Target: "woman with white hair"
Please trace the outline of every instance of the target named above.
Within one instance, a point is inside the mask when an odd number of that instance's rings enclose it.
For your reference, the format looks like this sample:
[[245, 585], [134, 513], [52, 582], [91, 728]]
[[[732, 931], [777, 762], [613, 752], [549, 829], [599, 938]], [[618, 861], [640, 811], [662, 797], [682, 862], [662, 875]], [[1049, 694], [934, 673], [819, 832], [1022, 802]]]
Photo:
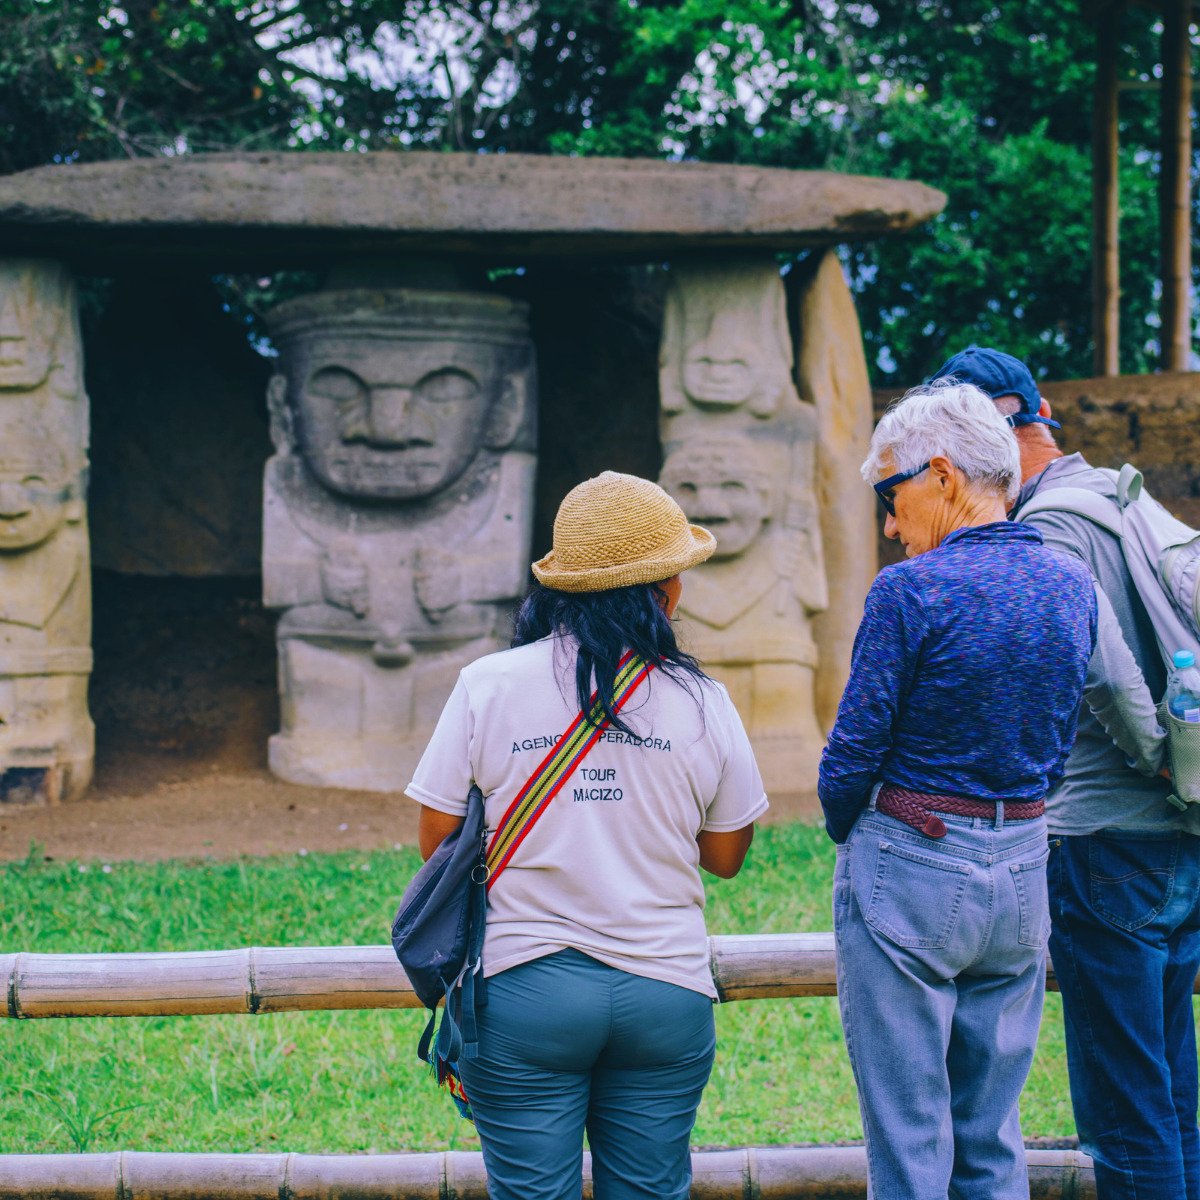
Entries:
[[1015, 1199], [1029, 1195], [1017, 1102], [1032, 1060], [1042, 1008], [1044, 959], [1049, 926], [1045, 864], [1048, 853], [1043, 798], [1059, 777], [1072, 740], [1098, 624], [1094, 585], [1083, 565], [1046, 548], [1035, 528], [1005, 519], [1020, 480], [1017, 443], [992, 402], [977, 388], [951, 381], [912, 390], [887, 412], [877, 427], [862, 472], [887, 510], [885, 533], [903, 543], [909, 560], [882, 570], [869, 592], [854, 648], [851, 675], [820, 768], [819, 792], [829, 834], [838, 845], [834, 892], [839, 1002], [860, 1102], [874, 1200]]

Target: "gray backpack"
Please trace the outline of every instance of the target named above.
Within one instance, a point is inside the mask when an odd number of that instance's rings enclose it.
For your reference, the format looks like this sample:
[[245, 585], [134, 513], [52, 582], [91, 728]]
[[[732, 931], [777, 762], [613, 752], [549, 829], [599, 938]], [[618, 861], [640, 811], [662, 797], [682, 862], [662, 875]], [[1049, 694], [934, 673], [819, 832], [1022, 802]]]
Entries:
[[1192, 648], [1200, 659], [1200, 534], [1170, 514], [1164, 507], [1142, 490], [1143, 475], [1128, 463], [1119, 472], [1105, 471], [1116, 482], [1116, 501], [1090, 490], [1065, 486], [1038, 493], [1018, 511], [1019, 520], [1039, 512], [1054, 511], [1076, 513], [1119, 537], [1126, 564], [1153, 626], [1165, 664], [1170, 664], [1174, 650]]
[[[1133, 465], [1125, 464], [1119, 472], [1105, 471], [1116, 484], [1116, 500], [1086, 489], [1064, 486], [1037, 493], [1016, 515], [1022, 520], [1037, 512], [1073, 512], [1110, 532], [1120, 540], [1124, 559], [1153, 627], [1165, 665], [1170, 666], [1174, 650], [1192, 649], [1200, 660], [1200, 533], [1183, 523], [1142, 490], [1143, 476]], [[1179, 798], [1190, 803], [1200, 802], [1200, 726], [1183, 722], [1167, 713], [1164, 704], [1159, 717], [1168, 726], [1172, 775]]]

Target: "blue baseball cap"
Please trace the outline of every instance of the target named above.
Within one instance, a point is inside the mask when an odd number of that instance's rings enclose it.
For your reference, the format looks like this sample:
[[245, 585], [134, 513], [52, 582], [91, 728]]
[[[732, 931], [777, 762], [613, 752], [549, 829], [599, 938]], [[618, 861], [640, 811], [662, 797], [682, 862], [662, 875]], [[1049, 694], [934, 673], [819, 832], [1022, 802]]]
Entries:
[[933, 379], [953, 377], [962, 382], [973, 384], [995, 401], [998, 397], [1013, 395], [1021, 401], [1021, 411], [1005, 418], [1013, 427], [1035, 423], [1043, 423], [1057, 429], [1062, 427], [1058, 422], [1038, 414], [1042, 399], [1032, 375], [1025, 364], [1010, 354], [988, 347], [972, 345], [945, 362], [934, 374]]

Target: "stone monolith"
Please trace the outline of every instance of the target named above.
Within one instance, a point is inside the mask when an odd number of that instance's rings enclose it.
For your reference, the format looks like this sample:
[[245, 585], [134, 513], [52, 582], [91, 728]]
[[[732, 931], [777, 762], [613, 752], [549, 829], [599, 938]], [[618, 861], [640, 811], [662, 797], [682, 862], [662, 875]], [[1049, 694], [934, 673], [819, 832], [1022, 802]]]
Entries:
[[875, 496], [862, 480], [859, 469], [868, 452], [873, 425], [872, 396], [859, 321], [837, 252], [825, 251], [797, 290], [797, 380], [801, 396], [812, 404], [817, 420], [816, 484], [829, 589], [833, 602], [814, 618], [814, 635], [821, 650], [816, 685], [817, 717], [825, 730], [831, 729], [848, 675], [853, 641], [862, 616], [863, 602], [878, 569]]
[[385, 790], [402, 789], [462, 666], [509, 643], [512, 610], [524, 587], [530, 556], [534, 462], [535, 371], [524, 305], [500, 297], [466, 292], [353, 289], [321, 292], [278, 306], [268, 319], [281, 359], [268, 391], [275, 453], [266, 466], [264, 505], [264, 599], [283, 611], [277, 630], [282, 729], [269, 743], [271, 771], [294, 782]]
[[92, 669], [89, 552], [85, 514], [88, 408], [82, 380], [82, 357], [74, 284], [62, 265], [36, 260], [0, 260], [0, 802], [33, 803], [75, 799], [87, 789], [93, 771], [94, 731], [87, 707], [88, 680]]
[[811, 792], [823, 742], [814, 711], [814, 678], [819, 659], [811, 621], [828, 603], [815, 474], [817, 418], [814, 406], [801, 400], [792, 378], [793, 361], [782, 280], [772, 260], [762, 258], [674, 268], [667, 300], [660, 360], [661, 428], [665, 457], [661, 480], [692, 520], [713, 530], [718, 549], [712, 560], [688, 573], [679, 610], [682, 641], [730, 691], [751, 736], [768, 790], [777, 794]]

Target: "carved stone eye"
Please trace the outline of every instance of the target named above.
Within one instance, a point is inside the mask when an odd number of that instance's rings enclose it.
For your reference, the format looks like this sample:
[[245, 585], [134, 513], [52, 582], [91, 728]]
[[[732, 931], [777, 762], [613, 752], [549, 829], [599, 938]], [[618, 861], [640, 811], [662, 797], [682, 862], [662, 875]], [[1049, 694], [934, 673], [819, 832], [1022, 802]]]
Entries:
[[367, 437], [369, 430], [368, 388], [358, 376], [344, 368], [326, 367], [317, 371], [308, 381], [307, 390], [311, 395], [333, 401], [337, 408], [339, 434], [344, 441]]
[[337, 367], [327, 367], [319, 370], [309, 379], [307, 390], [312, 394], [337, 401], [348, 401], [366, 395], [367, 389], [361, 379], [351, 371]]
[[416, 389], [421, 399], [434, 403], [461, 403], [473, 400], [479, 392], [479, 386], [471, 376], [461, 371], [449, 369], [436, 372], [422, 379]]

